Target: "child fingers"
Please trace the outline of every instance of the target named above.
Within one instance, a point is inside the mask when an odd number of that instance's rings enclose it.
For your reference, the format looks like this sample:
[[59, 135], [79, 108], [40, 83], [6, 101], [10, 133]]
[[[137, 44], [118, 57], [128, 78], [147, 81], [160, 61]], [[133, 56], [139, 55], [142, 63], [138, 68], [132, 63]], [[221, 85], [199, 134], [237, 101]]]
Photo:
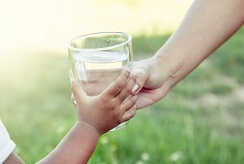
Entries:
[[130, 72], [129, 71], [125, 69], [126, 70], [123, 70], [122, 74], [110, 85], [109, 86], [105, 91], [105, 92], [102, 93], [105, 94], [109, 96], [115, 97], [124, 87], [125, 86], [130, 75]]
[[136, 111], [136, 106], [135, 105], [123, 114], [120, 121], [121, 123], [129, 120], [133, 117], [134, 117], [134, 114], [135, 116], [137, 109]]
[[133, 75], [132, 74], [128, 80], [127, 84], [125, 86], [121, 91], [116, 97], [120, 102], [122, 102], [131, 94], [133, 87], [134, 89], [135, 81], [135, 76]]
[[138, 98], [136, 94], [135, 96], [129, 95], [120, 106], [121, 108], [120, 109], [121, 113], [124, 113], [130, 109], [134, 106]]

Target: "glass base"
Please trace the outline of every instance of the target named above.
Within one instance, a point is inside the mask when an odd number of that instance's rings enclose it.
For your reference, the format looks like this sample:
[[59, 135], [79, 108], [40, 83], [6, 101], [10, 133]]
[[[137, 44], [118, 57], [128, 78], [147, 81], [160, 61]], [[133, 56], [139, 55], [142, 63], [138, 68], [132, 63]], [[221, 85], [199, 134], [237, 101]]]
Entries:
[[114, 128], [109, 131], [115, 131], [123, 128], [127, 125], [129, 121], [125, 121], [127, 122], [124, 122], [120, 124]]

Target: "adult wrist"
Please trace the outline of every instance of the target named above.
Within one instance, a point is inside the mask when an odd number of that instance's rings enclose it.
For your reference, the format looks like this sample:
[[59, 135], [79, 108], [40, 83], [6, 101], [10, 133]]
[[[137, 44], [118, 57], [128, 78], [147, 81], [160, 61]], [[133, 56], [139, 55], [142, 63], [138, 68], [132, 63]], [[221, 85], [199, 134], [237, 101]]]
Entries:
[[166, 47], [162, 47], [153, 57], [153, 60], [157, 63], [153, 63], [162, 71], [158, 71], [157, 69], [158, 72], [161, 72], [162, 80], [165, 90], [169, 91], [174, 85], [178, 82], [181, 75], [182, 65], [182, 61], [180, 57], [176, 58], [176, 56], [175, 55], [170, 53], [170, 51], [168, 51], [167, 52]]

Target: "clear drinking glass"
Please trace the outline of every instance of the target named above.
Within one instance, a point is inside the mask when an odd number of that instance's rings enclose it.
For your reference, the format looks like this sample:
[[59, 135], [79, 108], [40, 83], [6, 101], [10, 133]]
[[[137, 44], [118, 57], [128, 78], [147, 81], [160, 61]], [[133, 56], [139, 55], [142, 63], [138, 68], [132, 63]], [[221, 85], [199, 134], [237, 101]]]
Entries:
[[[94, 33], [81, 36], [75, 38], [68, 42], [68, 47], [69, 55], [71, 60], [73, 64], [73, 71], [84, 91], [88, 96], [94, 96], [99, 94], [111, 84], [122, 72], [126, 68], [130, 70], [133, 66], [132, 40], [132, 37], [128, 34], [121, 32], [101, 32], [99, 33]], [[114, 130], [119, 129], [127, 125], [128, 121], [122, 123], [113, 129]]]

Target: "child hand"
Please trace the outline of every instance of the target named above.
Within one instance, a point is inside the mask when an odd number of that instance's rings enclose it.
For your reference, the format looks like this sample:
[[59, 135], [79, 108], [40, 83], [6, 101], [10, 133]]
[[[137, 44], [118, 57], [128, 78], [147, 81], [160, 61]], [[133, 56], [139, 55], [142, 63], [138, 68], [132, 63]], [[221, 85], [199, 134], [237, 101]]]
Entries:
[[137, 100], [137, 96], [133, 96], [130, 94], [135, 82], [135, 76], [130, 76], [130, 73], [126, 70], [124, 70], [121, 75], [100, 94], [101, 95], [91, 97], [87, 96], [83, 91], [80, 85], [78, 84], [73, 76], [72, 71], [70, 73], [70, 79], [72, 91], [75, 99], [78, 111], [78, 121], [86, 122], [94, 127], [100, 135], [105, 133], [115, 127], [121, 123], [126, 121], [130, 119], [134, 116], [136, 112], [136, 108], [135, 104]]

